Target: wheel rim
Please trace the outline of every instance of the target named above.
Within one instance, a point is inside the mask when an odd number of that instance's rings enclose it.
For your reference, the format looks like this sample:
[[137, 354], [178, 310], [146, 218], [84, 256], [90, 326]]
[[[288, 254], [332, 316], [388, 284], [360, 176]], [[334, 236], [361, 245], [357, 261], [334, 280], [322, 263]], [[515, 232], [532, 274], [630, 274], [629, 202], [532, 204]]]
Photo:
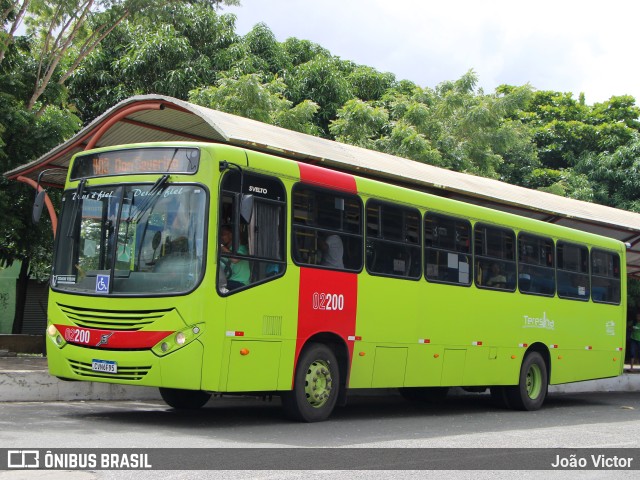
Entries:
[[329, 400], [332, 388], [332, 379], [329, 364], [323, 360], [317, 360], [312, 362], [307, 371], [305, 378], [305, 392], [308, 403], [315, 408], [319, 408], [325, 405]]
[[534, 364], [529, 367], [526, 377], [526, 386], [528, 397], [531, 399], [536, 399], [540, 394], [542, 387], [542, 373], [539, 365]]

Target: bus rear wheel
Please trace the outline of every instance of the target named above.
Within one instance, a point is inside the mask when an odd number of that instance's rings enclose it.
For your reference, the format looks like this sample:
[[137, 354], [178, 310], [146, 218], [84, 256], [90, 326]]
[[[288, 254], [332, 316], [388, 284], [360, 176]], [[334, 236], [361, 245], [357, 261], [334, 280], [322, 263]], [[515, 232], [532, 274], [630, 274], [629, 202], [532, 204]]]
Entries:
[[184, 409], [188, 410], [199, 409], [207, 403], [211, 396], [211, 394], [203, 391], [166, 388], [159, 388], [162, 399], [171, 407], [175, 409]]
[[519, 384], [516, 386], [505, 387], [506, 398], [509, 406], [514, 409], [531, 411], [540, 409], [546, 397], [548, 389], [548, 375], [546, 363], [542, 355], [535, 351], [528, 354], [523, 361], [519, 378]]
[[323, 344], [313, 343], [304, 349], [299, 359], [295, 373], [293, 391], [282, 394], [282, 402], [286, 417], [294, 420], [308, 422], [316, 422], [326, 420], [332, 412], [337, 402], [340, 385], [340, 373], [337, 360], [332, 350]]

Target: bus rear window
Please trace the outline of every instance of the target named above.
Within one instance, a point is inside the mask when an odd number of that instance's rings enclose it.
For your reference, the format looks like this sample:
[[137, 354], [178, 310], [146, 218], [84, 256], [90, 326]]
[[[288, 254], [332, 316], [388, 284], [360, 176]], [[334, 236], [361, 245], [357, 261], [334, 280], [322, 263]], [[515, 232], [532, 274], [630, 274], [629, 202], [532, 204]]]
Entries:
[[587, 301], [590, 296], [590, 288], [588, 258], [588, 250], [586, 246], [567, 243], [560, 241], [557, 244], [557, 292], [559, 297], [564, 298]]
[[619, 304], [621, 298], [620, 275], [620, 258], [616, 253], [606, 252], [601, 250], [593, 249], [591, 252], [591, 260], [592, 298], [594, 302]]
[[520, 234], [518, 238], [518, 282], [519, 290], [523, 293], [552, 296], [555, 292], [554, 248], [554, 244], [552, 239], [545, 237], [541, 237], [528, 234]]

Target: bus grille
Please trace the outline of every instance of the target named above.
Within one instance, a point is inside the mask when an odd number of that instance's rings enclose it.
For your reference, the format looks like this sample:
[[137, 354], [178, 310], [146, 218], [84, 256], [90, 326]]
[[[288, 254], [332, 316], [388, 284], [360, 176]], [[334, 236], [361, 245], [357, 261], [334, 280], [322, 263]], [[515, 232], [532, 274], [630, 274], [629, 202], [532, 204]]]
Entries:
[[70, 366], [75, 374], [83, 377], [104, 378], [133, 381], [140, 380], [148, 373], [152, 366], [139, 366], [127, 367], [118, 365], [118, 372], [114, 374], [101, 372], [92, 371], [91, 364], [72, 360], [68, 360]]
[[174, 309], [148, 310], [128, 310], [124, 311], [91, 309], [58, 304], [59, 308], [75, 325], [86, 328], [90, 328], [116, 330], [137, 331], [153, 323]]

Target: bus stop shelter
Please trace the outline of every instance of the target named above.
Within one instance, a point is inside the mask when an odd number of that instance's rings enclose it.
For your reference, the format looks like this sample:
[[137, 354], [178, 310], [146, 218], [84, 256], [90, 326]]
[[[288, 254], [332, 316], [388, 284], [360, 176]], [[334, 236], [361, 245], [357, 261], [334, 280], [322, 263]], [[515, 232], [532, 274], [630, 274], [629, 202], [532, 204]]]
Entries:
[[[434, 194], [496, 209], [614, 238], [628, 244], [627, 271], [630, 276], [640, 277], [640, 214], [524, 188], [495, 180], [452, 171], [383, 153], [319, 138], [203, 107], [170, 97], [155, 95], [133, 96], [119, 103], [94, 120], [74, 136], [38, 159], [5, 173], [8, 178], [26, 183], [36, 188], [39, 175], [45, 170], [41, 185], [60, 188], [64, 185], [72, 155], [87, 149], [125, 144], [161, 141], [190, 141], [222, 143], [281, 156], [302, 162], [311, 163], [428, 192]], [[56, 219], [52, 204], [48, 201], [47, 206], [55, 226]]]

